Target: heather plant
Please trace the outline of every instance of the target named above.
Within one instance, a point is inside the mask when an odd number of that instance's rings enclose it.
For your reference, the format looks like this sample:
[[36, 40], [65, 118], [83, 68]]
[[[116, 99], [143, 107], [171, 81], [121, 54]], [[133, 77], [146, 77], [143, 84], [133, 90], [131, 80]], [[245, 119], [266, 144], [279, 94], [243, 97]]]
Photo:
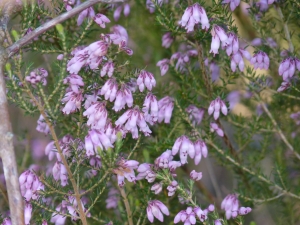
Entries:
[[[0, 179], [2, 225], [15, 224], [111, 224], [141, 225], [146, 224], [271, 224], [299, 224], [299, 187], [300, 155], [297, 136], [300, 122], [298, 77], [300, 73], [299, 38], [300, 3], [295, 0], [266, 0], [248, 1], [232, 0], [190, 1], [138, 0], [134, 1], [104, 0], [42, 0], [36, 1], [0, 0], [0, 147], [4, 179]], [[32, 128], [41, 134], [29, 138], [27, 132], [13, 131], [14, 115], [9, 115], [7, 102], [13, 106], [20, 108], [25, 119], [31, 117], [37, 122]], [[42, 140], [48, 140], [44, 148]], [[29, 143], [34, 137], [37, 142]]]

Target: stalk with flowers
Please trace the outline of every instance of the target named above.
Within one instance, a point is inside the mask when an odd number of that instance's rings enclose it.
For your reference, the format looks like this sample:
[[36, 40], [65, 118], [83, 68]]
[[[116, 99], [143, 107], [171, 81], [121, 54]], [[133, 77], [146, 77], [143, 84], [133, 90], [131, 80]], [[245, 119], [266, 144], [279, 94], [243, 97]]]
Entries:
[[[300, 195], [298, 191], [298, 161], [300, 157], [297, 147], [298, 119], [298, 77], [300, 69], [299, 51], [299, 4], [295, 0], [251, 1], [222, 0], [202, 1], [179, 1], [149, 0], [145, 1], [67, 0], [43, 1], [3, 1], [0, 5], [0, 74], [2, 86], [0, 93], [3, 100], [1, 110], [1, 154], [4, 178], [0, 186], [3, 202], [1, 209], [1, 224], [126, 224], [130, 225], [157, 224], [280, 224], [284, 221], [295, 225], [300, 218], [294, 212], [298, 210]], [[12, 133], [11, 122], [14, 126], [14, 115], [9, 116], [6, 99], [25, 114], [36, 117], [38, 135], [30, 133], [31, 137], [24, 138], [18, 130]], [[45, 147], [31, 144], [29, 139], [47, 140]]]

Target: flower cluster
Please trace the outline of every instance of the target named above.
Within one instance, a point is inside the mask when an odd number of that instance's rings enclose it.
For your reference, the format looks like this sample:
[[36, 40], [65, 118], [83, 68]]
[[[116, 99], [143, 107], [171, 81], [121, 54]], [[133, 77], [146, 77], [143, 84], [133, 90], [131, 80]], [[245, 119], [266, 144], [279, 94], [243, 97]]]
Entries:
[[122, 4], [117, 7], [114, 12], [113, 16], [115, 21], [118, 21], [121, 15], [122, 9], [123, 11], [123, 13], [126, 18], [129, 15], [130, 11], [130, 6], [127, 2], [126, 4]]
[[161, 201], [157, 200], [153, 200], [148, 202], [147, 212], [147, 216], [150, 222], [153, 223], [154, 219], [154, 217], [158, 219], [159, 221], [163, 222], [164, 218], [163, 219], [163, 214], [167, 215], [168, 216], [170, 214], [168, 209]]
[[221, 26], [214, 25], [211, 31], [212, 38], [211, 47], [210, 53], [213, 53], [215, 57], [215, 54], [218, 54], [218, 51], [220, 47], [222, 41], [222, 45], [226, 46], [228, 43], [228, 37], [226, 33], [223, 28], [219, 27]]
[[172, 33], [170, 32], [165, 33], [162, 37], [162, 46], [166, 48], [169, 48], [174, 40], [173, 36], [172, 38]]
[[145, 120], [144, 114], [137, 108], [132, 109], [128, 110], [115, 122], [115, 125], [119, 126], [123, 126], [124, 130], [127, 131], [131, 132], [133, 138], [138, 138], [138, 128], [139, 126], [139, 130], [144, 133], [145, 136], [149, 136], [151, 132], [152, 133], [147, 124]]
[[300, 71], [300, 60], [297, 58], [292, 58], [291, 57], [284, 59], [280, 64], [278, 70], [279, 75], [282, 76], [283, 80], [287, 82], [292, 78], [296, 70]]
[[36, 175], [30, 170], [27, 170], [21, 174], [19, 178], [19, 182], [22, 196], [24, 197], [26, 201], [30, 201], [31, 199], [35, 200], [38, 199], [39, 195], [38, 194], [39, 191], [44, 190], [44, 186]]
[[256, 69], [258, 68], [262, 69], [266, 69], [266, 71], [269, 67], [269, 65], [270, 61], [268, 55], [264, 52], [260, 51], [254, 55], [250, 61], [253, 66], [254, 64], [254, 68]]
[[210, 116], [213, 112], [214, 114], [214, 118], [216, 121], [219, 117], [220, 113], [220, 111], [225, 115], [227, 115], [228, 111], [227, 107], [223, 100], [220, 99], [220, 97], [217, 97], [216, 99], [211, 102], [209, 107], [208, 109], [208, 113]]
[[186, 108], [186, 112], [189, 114], [189, 118], [192, 122], [194, 126], [199, 125], [201, 122], [204, 116], [205, 110], [201, 108], [197, 108], [195, 105], [190, 105]]
[[172, 155], [176, 155], [178, 152], [179, 150], [180, 155], [180, 159], [182, 164], [186, 164], [187, 162], [187, 158], [188, 154], [192, 159], [196, 160], [195, 161], [196, 166], [200, 161], [202, 156], [207, 157], [207, 149], [206, 145], [202, 140], [198, 140], [194, 143], [188, 139], [189, 138], [184, 135], [183, 135], [176, 140], [172, 148]]
[[140, 92], [143, 92], [145, 87], [150, 91], [152, 90], [152, 88], [156, 86], [156, 82], [152, 73], [142, 70], [138, 76], [137, 80], [137, 84], [139, 87]]
[[178, 22], [180, 26], [185, 27], [188, 33], [194, 31], [194, 26], [197, 24], [201, 23], [202, 27], [202, 29], [208, 30], [210, 26], [209, 23], [208, 17], [207, 17], [205, 9], [197, 3], [196, 3], [193, 5], [188, 7], [185, 11], [180, 21]]
[[221, 207], [224, 211], [225, 209], [226, 218], [228, 219], [237, 217], [239, 215], [246, 215], [246, 214], [251, 212], [251, 208], [249, 207], [243, 207], [239, 208], [239, 202], [236, 194], [229, 194], [231, 195], [227, 195], [223, 201], [222, 200]]
[[219, 126], [217, 123], [210, 123], [210, 130], [211, 132], [215, 132], [221, 137], [225, 136], [224, 135], [224, 132], [223, 131]]
[[43, 68], [38, 68], [29, 73], [31, 74], [27, 76], [26, 75], [25, 80], [30, 83], [31, 83], [33, 87], [37, 87], [35, 86], [39, 83], [45, 86], [46, 84], [47, 86], [47, 81], [46, 77], [48, 76], [48, 72]]
[[113, 171], [117, 176], [118, 184], [121, 188], [122, 187], [125, 185], [125, 178], [130, 182], [135, 182], [136, 178], [135, 176], [134, 169], [137, 169], [138, 167], [139, 162], [138, 162], [134, 160], [126, 160], [122, 158], [118, 161], [117, 166]]
[[49, 134], [50, 133], [50, 129], [46, 122], [45, 121], [44, 117], [42, 116], [44, 115], [40, 115], [39, 120], [38, 118], [36, 130], [40, 132], [45, 134]]
[[[207, 214], [210, 212], [209, 209], [202, 210], [200, 207], [196, 207], [192, 208], [193, 207], [189, 207], [185, 210], [180, 211], [176, 216], [175, 215], [174, 222], [175, 224], [180, 222], [180, 221], [184, 223], [185, 224], [196, 224], [196, 215], [200, 221], [203, 222], [208, 219]], [[212, 211], [214, 211], [214, 209], [213, 205], [209, 207], [213, 209]]]
[[240, 2], [240, 0], [223, 0], [223, 2], [221, 3], [225, 4], [229, 4], [230, 6], [231, 11], [233, 11], [239, 6]]

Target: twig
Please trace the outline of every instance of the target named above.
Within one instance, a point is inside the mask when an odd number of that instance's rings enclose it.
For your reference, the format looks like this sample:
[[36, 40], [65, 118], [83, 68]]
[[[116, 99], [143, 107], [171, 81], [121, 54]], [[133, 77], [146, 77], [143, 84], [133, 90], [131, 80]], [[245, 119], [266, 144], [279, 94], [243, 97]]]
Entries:
[[198, 61], [200, 65], [201, 69], [201, 71], [205, 85], [209, 98], [211, 98], [211, 93], [212, 91], [210, 83], [210, 79], [206, 72], [205, 65], [204, 66], [203, 51], [202, 46], [197, 43], [196, 45], [197, 47], [198, 57]]
[[72, 216], [69, 214], [65, 214], [61, 212], [51, 209], [42, 204], [41, 204], [37, 201], [31, 201], [31, 203], [51, 213], [54, 213], [54, 215], [60, 215], [64, 217], [68, 217], [70, 218], [75, 217], [75, 219], [80, 219], [76, 216], [72, 215]]
[[[209, 190], [205, 187], [201, 181], [195, 181], [195, 184], [197, 187], [203, 194], [207, 199], [210, 202], [215, 202], [216, 199], [215, 198]], [[188, 175], [186, 176], [189, 176], [191, 171], [190, 170], [186, 165], [184, 165], [180, 168]]]
[[124, 204], [126, 209], [128, 220], [129, 225], [133, 225], [134, 223], [133, 224], [132, 214], [129, 202], [125, 192], [124, 188], [122, 188], [118, 186], [119, 192], [120, 190], [121, 195], [123, 198]]
[[[175, 104], [178, 108], [181, 114], [183, 119], [190, 125], [190, 127], [194, 129], [198, 137], [201, 138], [201, 134], [200, 133], [195, 127], [190, 120], [185, 114], [181, 107], [180, 106], [177, 100], [175, 100]], [[239, 164], [240, 162], [240, 161], [229, 139], [225, 134], [223, 138], [226, 145], [227, 145], [230, 150], [230, 152], [236, 161], [237, 160]], [[239, 169], [238, 169], [237, 173], [241, 176], [245, 183], [248, 189], [251, 189], [251, 187], [247, 178], [245, 175], [243, 170]], [[222, 126], [218, 119], [217, 121], [221, 129], [224, 130], [222, 127]]]
[[131, 159], [130, 158], [134, 152], [137, 148], [140, 142], [141, 136], [142, 135], [140, 135], [134, 147], [131, 151], [127, 158], [127, 159]]
[[280, 193], [280, 194], [271, 198], [265, 199], [258, 199], [246, 197], [242, 195], [239, 196], [244, 199], [249, 201], [253, 201], [255, 203], [262, 203], [272, 201], [277, 199], [280, 198], [280, 197], [285, 195], [285, 193]]
[[167, 140], [169, 140], [174, 132], [177, 128], [177, 127], [181, 122], [182, 121], [178, 120], [175, 125], [174, 125], [172, 129], [169, 133], [167, 137]]
[[274, 90], [267, 87], [264, 89], [272, 93], [284, 96], [290, 98], [298, 100], [300, 100], [300, 98], [299, 97], [288, 94], [282, 92], [278, 92]]
[[210, 140], [206, 140], [206, 143], [211, 146], [227, 160], [233, 164], [234, 165], [246, 172], [264, 182], [268, 184], [273, 186], [276, 189], [280, 191], [284, 194], [297, 199], [300, 199], [300, 196], [297, 195], [284, 189], [278, 185], [272, 182], [266, 178], [261, 175], [259, 175], [255, 172], [254, 172], [247, 168], [243, 166], [236, 161], [228, 155], [225, 154], [224, 151], [219, 148]]
[[255, 93], [255, 95], [257, 99], [261, 105], [263, 109], [266, 113], [267, 114], [278, 133], [282, 140], [286, 145], [290, 151], [292, 151], [295, 156], [300, 160], [300, 155], [295, 151], [293, 147], [289, 142], [285, 136], [282, 131], [273, 117], [271, 113], [266, 106], [264, 102], [263, 103], [259, 95]]
[[30, 33], [26, 35], [22, 38], [20, 39], [11, 46], [7, 48], [7, 52], [9, 56], [10, 57], [17, 52], [17, 51], [36, 37], [40, 35], [53, 27], [58, 24], [70, 18], [84, 10], [96, 4], [101, 2], [111, 4], [109, 3], [123, 2], [123, 0], [90, 0], [83, 3], [69, 11], [62, 14], [40, 26]]
[[[227, 118], [227, 122], [228, 122], [234, 125], [235, 126], [247, 129], [251, 129], [249, 126], [241, 124], [242, 123], [238, 123], [229, 118], [228, 120]], [[278, 131], [271, 129], [260, 128], [258, 131], [260, 132], [275, 133]]]
[[207, 168], [208, 173], [213, 187], [215, 191], [217, 198], [218, 201], [222, 200], [222, 196], [220, 188], [220, 185], [218, 185], [218, 182], [217, 182], [213, 166], [212, 165], [210, 158], [207, 158], [205, 161]]
[[90, 211], [94, 206], [97, 202], [98, 200], [101, 196], [105, 190], [106, 189], [106, 185], [104, 185], [100, 191], [101, 192], [97, 193], [97, 195], [93, 200], [93, 202], [86, 211], [86, 215], [89, 211], [90, 213]]
[[280, 18], [283, 23], [284, 30], [285, 36], [289, 45], [289, 50], [292, 54], [294, 50], [294, 48], [291, 38], [289, 30], [287, 23], [288, 22], [284, 22], [284, 18], [281, 8], [277, 5], [276, 4], [275, 8]]
[[[64, 155], [63, 156], [62, 150], [59, 144], [59, 141], [54, 128], [47, 115], [44, 108], [39, 101], [35, 98], [33, 94], [29, 88], [27, 83], [25, 81], [24, 85], [25, 89], [26, 92], [34, 103], [38, 108], [45, 121], [49, 127], [50, 132], [52, 137], [54, 141], [55, 146], [66, 169], [73, 188], [76, 199], [78, 203], [79, 212], [80, 218], [83, 224], [83, 225], [87, 225], [86, 217], [84, 212], [83, 209], [80, 198], [79, 188], [76, 183], [75, 179]], [[18, 77], [19, 76], [21, 75], [17, 73]]]
[[86, 194], [91, 191], [104, 181], [109, 174], [110, 174], [110, 170], [106, 171], [105, 173], [100, 180], [87, 190], [81, 193], [80, 195], [82, 196]]

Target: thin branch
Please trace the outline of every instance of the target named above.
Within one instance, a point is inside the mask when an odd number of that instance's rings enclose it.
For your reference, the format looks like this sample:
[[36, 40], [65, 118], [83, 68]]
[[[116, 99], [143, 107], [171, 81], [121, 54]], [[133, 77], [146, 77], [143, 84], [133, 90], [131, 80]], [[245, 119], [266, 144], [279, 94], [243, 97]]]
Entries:
[[127, 158], [127, 159], [131, 159], [130, 158], [139, 145], [141, 137], [141, 135], [140, 135], [134, 147], [131, 151]]
[[72, 216], [69, 214], [65, 214], [61, 212], [54, 210], [50, 208], [49, 208], [43, 204], [41, 204], [37, 201], [32, 201], [30, 202], [37, 206], [49, 212], [54, 214], [55, 215], [60, 215], [64, 217], [68, 217], [71, 218], [75, 217], [75, 219], [80, 219], [76, 216], [72, 215]]
[[282, 92], [278, 92], [275, 90], [271, 89], [268, 87], [267, 87], [264, 89], [272, 93], [284, 96], [290, 98], [298, 100], [300, 100], [300, 98], [299, 97], [288, 94]]
[[126, 209], [128, 220], [129, 225], [134, 225], [132, 217], [132, 214], [129, 202], [126, 194], [124, 188], [122, 188], [118, 186], [120, 192], [122, 197], [123, 197], [124, 204]]
[[240, 195], [240, 197], [248, 201], [253, 201], [255, 203], [263, 203], [272, 201], [277, 199], [280, 198], [280, 197], [285, 195], [285, 193], [281, 193], [278, 195], [270, 198], [264, 199], [259, 199], [251, 198]]
[[222, 196], [220, 188], [220, 186], [217, 181], [213, 166], [212, 165], [210, 158], [207, 158], [205, 161], [205, 162], [209, 176], [210, 179], [213, 187], [215, 191], [217, 198], [218, 201], [222, 200]]
[[[69, 166], [66, 159], [63, 154], [60, 146], [59, 141], [52, 123], [49, 120], [44, 108], [41, 104], [35, 97], [29, 88], [27, 83], [25, 81], [24, 84], [25, 89], [24, 89], [34, 103], [38, 108], [45, 121], [49, 127], [50, 132], [52, 137], [54, 141], [55, 146], [66, 169], [73, 188], [75, 197], [76, 197], [76, 201], [78, 202], [78, 206], [80, 218], [83, 224], [83, 225], [87, 225], [86, 217], [82, 206], [80, 198], [79, 188], [76, 183], [75, 179]], [[19, 77], [21, 80], [21, 74], [17, 73], [16, 73]], [[19, 187], [19, 182], [18, 185]]]
[[98, 185], [102, 183], [110, 173], [110, 170], [106, 171], [105, 173], [100, 180], [87, 190], [81, 193], [80, 195], [82, 196], [88, 193], [98, 186]]
[[274, 188], [291, 197], [298, 199], [300, 199], [300, 196], [299, 196], [284, 189], [278, 185], [272, 182], [266, 178], [247, 168], [243, 166], [236, 161], [232, 158], [230, 156], [226, 155], [224, 151], [219, 148], [210, 140], [206, 140], [206, 143], [211, 146], [219, 153], [224, 156], [226, 160], [227, 160], [244, 171], [264, 182], [268, 184], [273, 186]]
[[[243, 171], [251, 175], [268, 184], [273, 186], [276, 189], [282, 193], [284, 193], [284, 194], [297, 199], [300, 199], [300, 196], [289, 191], [281, 187], [275, 183], [274, 183], [263, 176], [258, 174], [255, 172], [241, 165], [241, 163], [237, 161], [233, 158], [225, 153], [225, 152], [212, 142], [212, 140], [208, 139], [205, 140], [205, 143], [211, 146], [220, 154], [227, 160], [239, 169], [239, 171]], [[201, 135], [197, 129], [195, 129], [188, 117], [185, 116], [177, 101], [175, 101], [175, 103], [178, 107], [182, 114], [184, 118], [194, 130], [197, 135], [197, 136], [201, 137]]]
[[[229, 117], [226, 121], [234, 125], [235, 126], [247, 129], [253, 129], [248, 126], [234, 121], [230, 118]], [[261, 128], [257, 131], [260, 132], [273, 133], [277, 133], [277, 131], [273, 129], [269, 129]]]
[[281, 9], [277, 4], [275, 7], [275, 8], [280, 18], [283, 23], [284, 31], [286, 39], [289, 45], [289, 50], [292, 54], [294, 50], [294, 48], [291, 38], [289, 30], [287, 23], [287, 22], [284, 21], [284, 17]]
[[[212, 194], [204, 185], [201, 181], [195, 181], [195, 184], [197, 187], [203, 194], [207, 199], [210, 202], [216, 202], [216, 200], [214, 196]], [[180, 168], [187, 174], [185, 175], [189, 176], [191, 171], [190, 170], [186, 165], [184, 165]]]
[[64, 13], [49, 21], [40, 26], [30, 33], [26, 35], [22, 38], [6, 49], [9, 56], [10, 57], [14, 54], [19, 51], [20, 48], [27, 44], [35, 38], [53, 27], [58, 24], [63, 22], [68, 19], [74, 16], [84, 10], [96, 4], [101, 2], [111, 4], [109, 3], [123, 2], [123, 0], [89, 0], [76, 7], [69, 11]]
[[267, 114], [278, 133], [282, 140], [286, 145], [290, 151], [292, 151], [295, 156], [300, 160], [300, 155], [296, 152], [294, 148], [289, 142], [278, 125], [271, 113], [266, 106], [264, 102], [263, 102], [258, 94], [254, 94], [261, 105], [263, 109], [266, 113]]
[[211, 89], [210, 79], [206, 72], [206, 68], [204, 63], [203, 54], [203, 49], [201, 45], [197, 43], [196, 44], [198, 55], [198, 61], [201, 68], [201, 71], [205, 85], [207, 93], [208, 93], [209, 98], [211, 98], [212, 88]]

